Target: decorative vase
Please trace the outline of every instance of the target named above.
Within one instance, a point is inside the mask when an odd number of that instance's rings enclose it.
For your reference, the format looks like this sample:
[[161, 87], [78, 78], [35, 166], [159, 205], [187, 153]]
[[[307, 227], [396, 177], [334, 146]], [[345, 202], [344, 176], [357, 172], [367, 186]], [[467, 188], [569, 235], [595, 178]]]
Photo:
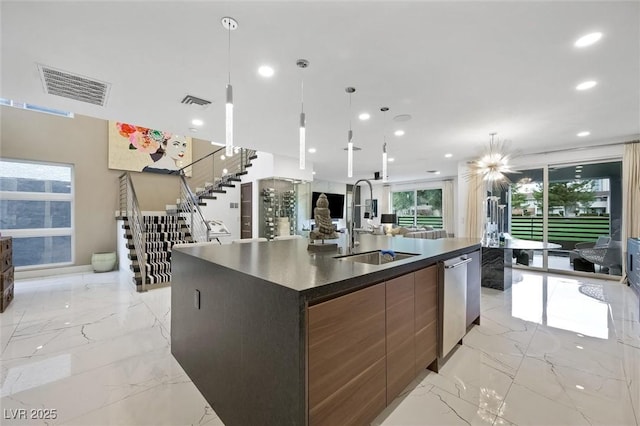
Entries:
[[94, 272], [106, 272], [111, 271], [115, 268], [117, 259], [115, 252], [105, 252], [101, 253], [95, 253], [92, 255], [91, 262]]

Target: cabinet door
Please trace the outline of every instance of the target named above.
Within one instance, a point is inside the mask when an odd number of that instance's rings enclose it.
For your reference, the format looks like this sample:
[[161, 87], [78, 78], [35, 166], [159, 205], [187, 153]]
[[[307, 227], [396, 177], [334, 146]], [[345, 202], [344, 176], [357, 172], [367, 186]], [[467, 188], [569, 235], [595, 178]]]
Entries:
[[437, 266], [434, 265], [415, 272], [415, 360], [415, 370], [416, 374], [423, 370], [436, 359], [438, 351], [438, 337], [437, 333], [438, 325], [438, 281]]
[[415, 345], [414, 310], [414, 272], [386, 282], [386, 340], [387, 363], [387, 405], [415, 378]]
[[309, 425], [336, 425], [367, 424], [386, 407], [385, 381], [385, 284], [381, 283], [308, 308], [308, 381]]
[[467, 324], [466, 323], [467, 328], [473, 323], [480, 324], [481, 287], [481, 255], [479, 250], [473, 252], [468, 255], [473, 261], [467, 264], [467, 308], [466, 312]]

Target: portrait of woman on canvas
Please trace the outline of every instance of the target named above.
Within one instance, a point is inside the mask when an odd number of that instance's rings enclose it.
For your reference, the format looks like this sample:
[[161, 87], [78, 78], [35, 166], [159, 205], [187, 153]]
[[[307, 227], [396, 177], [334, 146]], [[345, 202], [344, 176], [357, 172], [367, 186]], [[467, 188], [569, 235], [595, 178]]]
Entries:
[[170, 174], [178, 174], [180, 168], [184, 167], [183, 160], [187, 147], [187, 142], [185, 136], [172, 135], [167, 139], [163, 139], [163, 140], [155, 153], [150, 155], [154, 161], [154, 163], [143, 168], [143, 171], [150, 172]]
[[[118, 133], [112, 137], [116, 140], [110, 147], [110, 167], [166, 174], [179, 174], [181, 168], [187, 165], [191, 160], [190, 138], [179, 135], [120, 122], [116, 122], [114, 131]], [[112, 163], [111, 148], [114, 147], [114, 160]], [[128, 148], [123, 147], [121, 142], [128, 143]], [[122, 141], [118, 144], [117, 137]], [[131, 153], [126, 156], [126, 152]]]

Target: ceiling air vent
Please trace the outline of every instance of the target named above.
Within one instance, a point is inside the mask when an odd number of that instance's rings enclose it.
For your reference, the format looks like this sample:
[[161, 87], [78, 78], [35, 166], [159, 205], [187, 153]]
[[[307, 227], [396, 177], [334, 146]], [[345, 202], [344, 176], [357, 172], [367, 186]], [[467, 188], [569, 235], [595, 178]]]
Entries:
[[206, 100], [192, 95], [187, 95], [182, 99], [181, 103], [183, 104], [190, 105], [198, 105], [204, 107], [205, 107], [211, 104], [211, 101]]
[[87, 77], [56, 69], [40, 64], [38, 66], [43, 85], [46, 93], [96, 105], [103, 106], [105, 105], [110, 87], [109, 83], [104, 82]]

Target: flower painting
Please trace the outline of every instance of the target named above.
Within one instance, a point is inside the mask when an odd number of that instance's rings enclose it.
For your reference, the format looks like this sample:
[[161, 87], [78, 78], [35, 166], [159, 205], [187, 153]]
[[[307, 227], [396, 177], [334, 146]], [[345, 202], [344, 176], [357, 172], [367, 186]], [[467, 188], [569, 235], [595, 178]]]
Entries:
[[[192, 142], [191, 138], [163, 131], [143, 127], [121, 122], [109, 121], [109, 168], [113, 169], [171, 174], [179, 174], [181, 169], [192, 162]], [[190, 167], [184, 171], [186, 175], [190, 175]]]

